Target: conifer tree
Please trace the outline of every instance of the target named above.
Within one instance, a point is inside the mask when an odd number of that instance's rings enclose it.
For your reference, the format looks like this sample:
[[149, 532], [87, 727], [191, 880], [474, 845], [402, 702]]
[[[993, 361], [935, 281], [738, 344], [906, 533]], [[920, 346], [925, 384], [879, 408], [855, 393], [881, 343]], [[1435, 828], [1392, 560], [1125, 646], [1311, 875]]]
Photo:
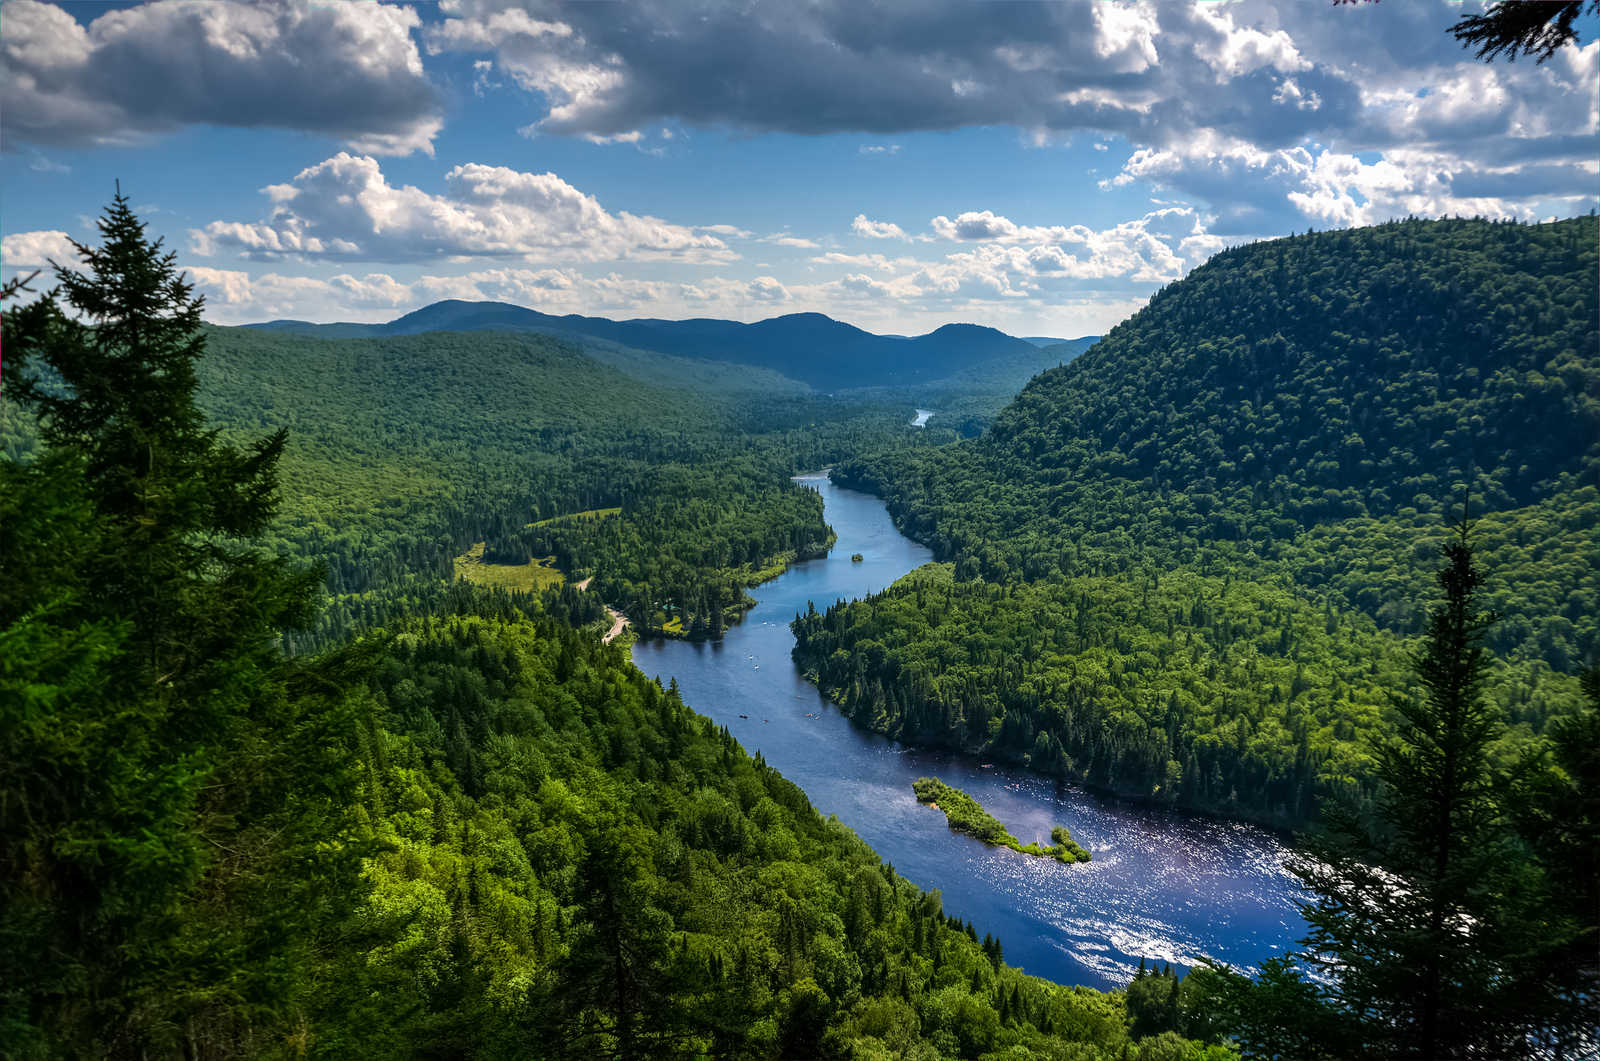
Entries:
[[608, 808], [600, 811], [585, 833], [585, 853], [577, 869], [582, 916], [567, 956], [558, 966], [559, 984], [538, 1033], [544, 1041], [534, 1044], [557, 1057], [634, 1059], [694, 1056], [693, 1039], [683, 1026], [686, 1014], [672, 1005], [673, 969], [668, 959], [672, 920], [658, 905], [652, 868], [647, 862], [648, 836]]
[[1521, 1057], [1573, 1008], [1559, 993], [1560, 963], [1552, 960], [1572, 938], [1572, 927], [1550, 902], [1547, 874], [1518, 847], [1495, 791], [1487, 749], [1503, 725], [1483, 689], [1491, 661], [1483, 640], [1494, 618], [1478, 604], [1483, 578], [1475, 563], [1466, 519], [1443, 549], [1444, 564], [1437, 577], [1444, 599], [1429, 614], [1423, 646], [1412, 660], [1418, 691], [1395, 699], [1396, 733], [1373, 748], [1382, 787], [1372, 819], [1333, 812], [1329, 837], [1292, 867], [1315, 898], [1302, 908], [1310, 928], [1297, 962], [1270, 961], [1255, 985], [1237, 978], [1217, 1003], [1232, 1010], [1235, 1028], [1248, 1053], [1265, 1056], [1410, 1058]]
[[307, 989], [313, 936], [357, 896], [358, 850], [349, 841], [353, 798], [352, 655], [318, 661], [285, 661], [278, 646], [282, 629], [304, 625], [313, 614], [319, 576], [263, 554], [249, 542], [272, 518], [282, 432], [241, 450], [222, 442], [196, 409], [194, 362], [203, 354], [202, 302], [118, 192], [99, 224], [101, 246], [76, 245], [86, 271], [56, 267], [57, 290], [4, 318], [7, 394], [37, 418], [46, 449], [35, 465], [0, 465], [0, 907], [0, 1025], [5, 1037], [51, 1053], [117, 1056], [172, 1053], [180, 1041], [191, 1055], [265, 1052], [294, 1021], [295, 998]]

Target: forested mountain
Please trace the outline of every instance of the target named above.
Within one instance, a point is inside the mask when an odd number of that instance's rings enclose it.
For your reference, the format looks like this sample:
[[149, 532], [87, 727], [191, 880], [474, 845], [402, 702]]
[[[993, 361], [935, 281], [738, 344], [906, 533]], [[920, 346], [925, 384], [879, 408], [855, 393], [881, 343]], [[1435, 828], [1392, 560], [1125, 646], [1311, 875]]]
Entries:
[[[609, 601], [648, 621], [659, 611], [679, 622], [652, 627], [686, 635], [718, 631], [739, 612], [745, 587], [789, 559], [823, 549], [830, 537], [815, 493], [792, 485], [787, 477], [890, 439], [925, 447], [945, 436], [910, 429], [908, 400], [879, 394], [833, 399], [761, 369], [729, 374], [722, 364], [534, 334], [479, 332], [329, 340], [251, 329], [207, 328], [207, 357], [197, 364], [197, 404], [229, 437], [252, 437], [269, 428], [288, 430], [281, 470], [285, 500], [267, 538], [280, 553], [326, 563], [332, 599], [316, 631], [289, 635], [301, 649], [428, 605], [454, 575], [453, 559], [483, 541], [490, 562], [515, 563], [555, 553], [572, 579], [596, 576], [594, 587]], [[13, 458], [27, 459], [38, 443], [31, 422], [3, 403], [0, 442]], [[616, 508], [615, 520], [550, 522], [565, 514]]]
[[983, 432], [1031, 379], [1046, 370], [1064, 366], [1094, 345], [1098, 338], [1092, 336], [997, 356], [976, 367], [965, 369], [946, 378], [929, 383], [879, 387], [846, 392], [851, 397], [899, 397], [936, 414], [939, 428], [952, 431], [960, 438], [975, 437]]
[[822, 390], [930, 382], [982, 366], [994, 358], [1033, 352], [1034, 344], [987, 327], [969, 324], [948, 324], [926, 335], [911, 337], [877, 335], [817, 313], [790, 314], [749, 324], [705, 318], [685, 320], [637, 319], [621, 321], [575, 315], [555, 316], [504, 303], [449, 300], [435, 303], [384, 324], [364, 325], [344, 323], [320, 325], [297, 321], [276, 321], [254, 326], [260, 329], [326, 337], [375, 337], [442, 331], [531, 331], [583, 340], [598, 340], [661, 353], [736, 363], [769, 369]]
[[[1312, 774], [1320, 794], [1365, 781], [1340, 750], [1371, 709], [1348, 701], [1358, 672], [1401, 654], [1427, 600], [1427, 570], [1449, 518], [1469, 499], [1489, 596], [1501, 617], [1488, 642], [1504, 658], [1492, 684], [1514, 723], [1507, 741], [1525, 740], [1577, 701], [1575, 670], [1600, 649], [1600, 325], [1596, 307], [1597, 225], [1594, 217], [1537, 225], [1419, 220], [1270, 241], [1227, 251], [1168, 288], [1074, 362], [1035, 378], [981, 439], [922, 454], [900, 452], [841, 463], [835, 480], [883, 493], [899, 523], [952, 564], [956, 587], [933, 593], [906, 588], [799, 623], [799, 657], [870, 726], [1031, 760], [1043, 738], [1042, 767], [1217, 809], [1293, 822], [1302, 816], [1279, 795]], [[1363, 666], [1291, 614], [1324, 615], [1327, 632], [1377, 627]], [[1195, 667], [1209, 680], [1226, 666], [1243, 666], [1251, 694], [1193, 696]], [[1222, 763], [1209, 792], [1183, 780], [1196, 746]], [[1290, 666], [1300, 691], [1271, 696], [1259, 674]], [[1112, 722], [1085, 727], [1069, 709], [1077, 697]], [[936, 652], [935, 631], [952, 627], [965, 653]], [[1060, 644], [1066, 621], [1069, 652], [1053, 662], [1038, 647]], [[983, 706], [963, 709], [960, 689], [976, 689]], [[1084, 645], [1104, 656], [1085, 673]], [[1108, 600], [1140, 602], [1115, 616]]]
[[[582, 1059], [1054, 1057], [1085, 1061], [1227, 1061], [1203, 973], [1136, 997], [1053, 985], [1006, 966], [999, 943], [951, 917], [781, 776], [573, 621], [583, 608], [570, 588], [513, 598], [463, 584], [333, 652], [284, 654], [277, 633], [313, 624], [319, 573], [260, 547], [276, 506], [279, 463], [338, 468], [341, 429], [360, 457], [349, 484], [387, 475], [360, 495], [377, 514], [350, 532], [401, 520], [381, 494], [489, 430], [483, 453], [510, 461], [524, 438], [491, 399], [523, 375], [554, 388], [550, 365], [570, 374], [571, 395], [516, 395], [552, 453], [579, 452], [591, 419], [571, 414], [597, 371], [543, 341], [497, 340], [498, 359], [416, 343], [307, 344], [274, 361], [270, 344], [233, 348], [288, 390], [216, 389], [209, 399], [233, 418], [226, 436], [201, 411], [199, 365], [228, 338], [202, 328], [198, 302], [119, 195], [85, 273], [62, 272], [63, 294], [5, 314], [8, 385], [35, 443], [0, 462], [0, 986], [0, 1042], [7, 1057], [216, 1058], [460, 1057]], [[250, 436], [248, 415], [284, 411], [337, 419], [295, 456], [276, 422]], [[634, 441], [613, 418], [650, 415], [674, 422], [647, 394], [624, 390], [595, 433], [624, 450]]]

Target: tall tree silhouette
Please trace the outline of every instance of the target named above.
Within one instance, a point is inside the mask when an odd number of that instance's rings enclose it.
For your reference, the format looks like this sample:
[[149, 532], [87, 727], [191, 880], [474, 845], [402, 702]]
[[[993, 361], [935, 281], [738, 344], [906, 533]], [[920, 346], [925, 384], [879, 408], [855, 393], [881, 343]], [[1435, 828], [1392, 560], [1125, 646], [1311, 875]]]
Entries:
[[0, 1025], [8, 1039], [50, 1044], [57, 1053], [123, 1056], [172, 1052], [180, 1041], [192, 1056], [244, 1051], [276, 1024], [290, 1022], [315, 932], [357, 895], [358, 852], [347, 840], [352, 800], [350, 660], [288, 661], [278, 648], [280, 631], [312, 617], [320, 576], [264, 555], [249, 542], [272, 518], [281, 432], [242, 451], [221, 441], [196, 408], [194, 362], [203, 354], [202, 304], [119, 192], [99, 223], [101, 246], [76, 245], [87, 270], [56, 267], [57, 289], [4, 317], [8, 394], [37, 417], [46, 450], [32, 465], [0, 464], [0, 982]]
[[1475, 563], [1469, 523], [1463, 518], [1444, 550], [1437, 578], [1443, 599], [1429, 614], [1423, 645], [1412, 659], [1416, 688], [1395, 698], [1395, 733], [1373, 746], [1380, 793], [1370, 816], [1347, 808], [1330, 813], [1330, 832], [1290, 865], [1314, 898], [1302, 907], [1310, 930], [1297, 955], [1267, 963], [1255, 984], [1235, 975], [1211, 1001], [1230, 1012], [1242, 1045], [1253, 1055], [1316, 1058], [1445, 1058], [1523, 1056], [1537, 1041], [1568, 1046], [1579, 1039], [1570, 965], [1575, 926], [1552, 896], [1548, 864], [1530, 856], [1497, 792], [1488, 749], [1503, 725], [1498, 708], [1483, 695], [1491, 661], [1483, 640], [1495, 617], [1479, 605], [1483, 578]]

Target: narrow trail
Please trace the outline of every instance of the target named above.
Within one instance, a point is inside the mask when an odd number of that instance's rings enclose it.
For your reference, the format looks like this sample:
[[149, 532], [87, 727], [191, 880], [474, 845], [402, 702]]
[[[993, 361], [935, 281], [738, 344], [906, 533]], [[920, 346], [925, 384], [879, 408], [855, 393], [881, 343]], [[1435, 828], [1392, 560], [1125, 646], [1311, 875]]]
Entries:
[[594, 576], [591, 575], [576, 583], [574, 583], [574, 588], [580, 591], [584, 591], [588, 589], [593, 580]]
[[619, 612], [607, 606], [606, 610], [613, 620], [613, 624], [609, 631], [602, 638], [603, 643], [609, 643], [616, 638], [629, 623], [628, 619]]

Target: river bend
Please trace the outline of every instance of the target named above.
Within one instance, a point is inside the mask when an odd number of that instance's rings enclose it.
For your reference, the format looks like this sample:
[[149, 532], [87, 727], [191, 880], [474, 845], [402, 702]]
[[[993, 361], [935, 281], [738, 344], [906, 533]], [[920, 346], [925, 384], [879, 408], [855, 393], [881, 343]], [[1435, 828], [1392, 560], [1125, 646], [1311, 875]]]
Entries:
[[[906, 746], [854, 727], [801, 676], [791, 659], [790, 620], [814, 601], [817, 609], [878, 591], [931, 558], [930, 551], [899, 534], [877, 498], [837, 487], [821, 475], [800, 478], [819, 491], [838, 539], [828, 558], [795, 564], [784, 575], [751, 591], [759, 603], [718, 642], [651, 641], [634, 644], [633, 661], [647, 674], [676, 680], [687, 704], [729, 728], [742, 744], [803, 788], [819, 811], [840, 817], [906, 878], [942, 893], [945, 910], [1000, 938], [1007, 962], [1058, 982], [1109, 989], [1129, 980], [1141, 957], [1190, 967], [1204, 955], [1247, 969], [1293, 945], [1305, 928], [1293, 902], [1299, 887], [1284, 867], [1285, 847], [1266, 830], [1123, 801], [1043, 779], [1004, 765], [985, 766], [968, 757]], [[1093, 862], [1069, 866], [989, 846], [949, 830], [942, 814], [915, 802], [911, 781], [931, 774], [969, 792], [1024, 842], [1047, 837], [1052, 824], [1064, 824], [1093, 854]]]

